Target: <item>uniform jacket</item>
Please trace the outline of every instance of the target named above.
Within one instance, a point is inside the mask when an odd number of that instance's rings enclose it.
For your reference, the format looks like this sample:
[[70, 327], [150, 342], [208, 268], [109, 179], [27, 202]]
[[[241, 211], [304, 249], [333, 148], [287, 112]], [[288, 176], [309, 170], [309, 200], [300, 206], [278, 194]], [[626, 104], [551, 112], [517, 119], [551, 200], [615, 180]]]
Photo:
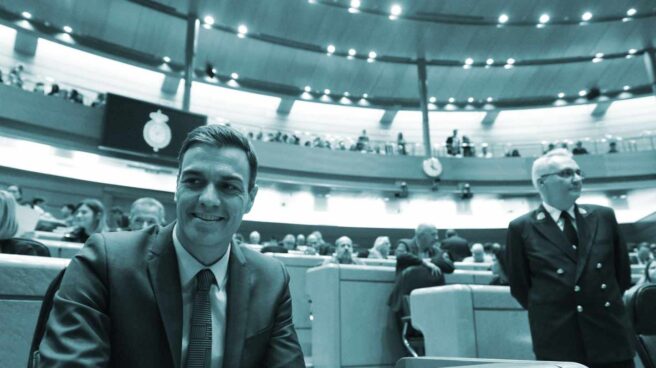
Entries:
[[[91, 237], [85, 246], [69, 265], [54, 300], [54, 304], [40, 348], [40, 367], [181, 367], [182, 302], [180, 282], [177, 260], [172, 241], [173, 224], [163, 228], [154, 226], [141, 231], [97, 234]], [[284, 267], [279, 261], [242, 247], [232, 246], [228, 268], [226, 330], [223, 367], [305, 367], [291, 316], [291, 300], [288, 287], [289, 277]]]
[[593, 205], [577, 205], [575, 209], [579, 246], [576, 250], [543, 207], [537, 209], [512, 221], [509, 226], [507, 238], [507, 264], [512, 296], [527, 309], [534, 351], [538, 359], [597, 363], [607, 363], [631, 359], [634, 354], [633, 338], [630, 325], [622, 299], [623, 292], [630, 287], [631, 275], [628, 253], [612, 209]]
[[445, 239], [441, 241], [441, 249], [449, 254], [453, 262], [460, 262], [465, 258], [471, 256], [471, 252], [467, 240], [457, 235]]

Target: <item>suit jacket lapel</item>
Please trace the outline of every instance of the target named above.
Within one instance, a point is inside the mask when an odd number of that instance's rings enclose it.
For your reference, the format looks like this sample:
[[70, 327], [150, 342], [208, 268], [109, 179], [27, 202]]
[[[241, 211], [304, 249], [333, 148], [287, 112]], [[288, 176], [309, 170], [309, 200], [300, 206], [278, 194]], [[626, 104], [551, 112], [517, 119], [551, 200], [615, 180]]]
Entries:
[[159, 308], [160, 314], [167, 338], [175, 367], [180, 367], [181, 363], [182, 319], [182, 299], [179, 273], [176, 254], [172, 241], [172, 233], [174, 224], [171, 224], [161, 230], [154, 241], [147, 259], [149, 279]]
[[246, 329], [248, 318], [248, 310], [251, 285], [251, 274], [242, 251], [239, 246], [232, 245], [231, 250], [231, 256], [229, 262], [229, 277], [227, 285], [226, 337], [224, 351], [224, 367], [240, 367], [246, 333]]
[[576, 206], [575, 210], [579, 241], [579, 247], [577, 267], [576, 276], [576, 280], [578, 280], [582, 274], [590, 254], [593, 244], [593, 240], [596, 234], [598, 221], [597, 216], [595, 216], [585, 208]]
[[531, 217], [533, 224], [537, 231], [540, 234], [549, 241], [549, 243], [556, 247], [566, 254], [573, 262], [577, 262], [576, 253], [571, 247], [571, 246], [562, 232], [546, 210], [541, 206], [534, 211]]

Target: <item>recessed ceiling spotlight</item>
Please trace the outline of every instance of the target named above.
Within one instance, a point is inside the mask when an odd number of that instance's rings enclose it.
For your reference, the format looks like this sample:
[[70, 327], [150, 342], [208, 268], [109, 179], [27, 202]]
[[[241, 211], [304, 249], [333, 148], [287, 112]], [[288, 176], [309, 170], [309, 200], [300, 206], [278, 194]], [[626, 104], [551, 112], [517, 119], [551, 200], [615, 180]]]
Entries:
[[485, 100], [489, 103], [493, 102], [493, 98], [491, 97], [489, 97]]
[[397, 4], [393, 4], [390, 9], [390, 12], [391, 16], [396, 17], [398, 17], [402, 12], [402, 8], [401, 6]]
[[213, 25], [215, 21], [213, 17], [209, 15], [206, 15], [203, 20], [206, 25]]
[[171, 62], [171, 58], [167, 56], [165, 56], [161, 59], [166, 63], [170, 63]]
[[501, 24], [505, 24], [509, 19], [508, 15], [504, 14], [501, 14], [498, 18], [498, 22]]
[[31, 19], [32, 18], [32, 14], [30, 12], [24, 11], [20, 14], [24, 17], [23, 18], [27, 19]]
[[352, 48], [348, 50], [348, 55], [352, 57], [356, 55], [356, 50]]
[[591, 12], [587, 11], [582, 14], [581, 19], [586, 22], [592, 19], [593, 15]]
[[324, 89], [324, 93], [325, 95], [329, 95], [331, 93], [330, 89]]
[[465, 65], [472, 65], [474, 61], [473, 60], [471, 57], [467, 58], [465, 61]]
[[629, 85], [625, 85], [623, 88], [624, 91], [626, 91], [630, 90], [630, 86]]
[[489, 57], [486, 61], [486, 65], [492, 65], [494, 63], [494, 59], [490, 58]]
[[232, 74], [231, 72], [231, 77], [234, 81], [235, 80], [239, 79], [239, 74], [234, 72]]
[[371, 59], [375, 59], [377, 57], [377, 53], [374, 51], [370, 51], [368, 54], [368, 58]]
[[356, 9], [360, 7], [361, 5], [361, 1], [359, 0], [351, 0], [350, 5], [350, 7]]
[[631, 9], [627, 10], [627, 16], [632, 17], [630, 16], [634, 16], [637, 12], [638, 11], [634, 8], [629, 8]]
[[332, 54], [334, 53], [336, 49], [334, 45], [331, 44], [327, 46], [327, 50], [328, 54]]
[[70, 33], [69, 34], [73, 32], [73, 30], [70, 26], [66, 25], [63, 27], [63, 31], [66, 33]]
[[435, 103], [437, 100], [435, 99], [437, 98], [433, 96], [429, 98], [429, 102], [431, 103]]
[[453, 103], [455, 102], [455, 98], [452, 97], [451, 96], [448, 100], [449, 103]]
[[550, 17], [547, 13], [543, 14], [539, 17], [539, 21], [541, 24], [545, 24], [549, 22], [550, 21]]
[[562, 99], [563, 98], [565, 97], [565, 93], [561, 92], [559, 93], [558, 94], [558, 98]]
[[310, 86], [309, 85], [304, 87], [304, 91], [309, 93], [312, 90]]
[[637, 49], [632, 49], [634, 48], [628, 50], [629, 55], [630, 54], [633, 55], [637, 53]]
[[347, 91], [342, 94], [346, 97], [349, 97], [350, 95], [351, 94]]
[[515, 61], [515, 59], [513, 58], [509, 58], [506, 60], [506, 64], [510, 65], [514, 65]]
[[248, 28], [244, 25], [243, 24], [238, 26], [238, 36], [242, 38], [248, 33]]
[[361, 96], [364, 98], [368, 98], [368, 94], [366, 93], [365, 93]]
[[578, 93], [579, 96], [582, 97], [586, 96], [587, 92], [586, 90], [580, 90]]
[[469, 97], [467, 101], [470, 103], [473, 103], [474, 102], [474, 98], [473, 97]]
[[602, 53], [596, 53], [595, 56], [595, 58], [603, 58], [604, 56], [604, 54]]

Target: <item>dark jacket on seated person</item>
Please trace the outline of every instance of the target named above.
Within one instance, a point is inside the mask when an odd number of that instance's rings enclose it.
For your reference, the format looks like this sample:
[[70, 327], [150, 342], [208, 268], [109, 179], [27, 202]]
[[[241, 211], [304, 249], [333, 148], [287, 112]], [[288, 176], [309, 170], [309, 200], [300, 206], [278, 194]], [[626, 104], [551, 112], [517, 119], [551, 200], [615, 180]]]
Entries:
[[85, 243], [88, 239], [90, 237], [83, 228], [79, 227], [77, 227], [72, 231], [64, 235], [62, 239], [63, 241], [81, 243]]
[[288, 253], [288, 249], [284, 247], [277, 245], [267, 245], [263, 247], [262, 247], [260, 251], [262, 253]]
[[48, 248], [43, 244], [37, 241], [29, 239], [19, 238], [13, 238], [11, 239], [0, 240], [0, 253], [8, 254], [27, 255], [37, 256], [50, 257], [50, 252]]

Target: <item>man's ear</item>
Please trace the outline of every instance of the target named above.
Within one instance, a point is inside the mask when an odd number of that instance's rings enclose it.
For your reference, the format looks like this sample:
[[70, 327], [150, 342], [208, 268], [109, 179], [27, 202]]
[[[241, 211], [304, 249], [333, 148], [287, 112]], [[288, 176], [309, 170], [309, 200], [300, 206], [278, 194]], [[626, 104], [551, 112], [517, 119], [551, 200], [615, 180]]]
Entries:
[[247, 206], [245, 212], [246, 213], [250, 212], [251, 209], [254, 203], [255, 198], [257, 194], [259, 188], [257, 185], [253, 185], [255, 186], [249, 191], [248, 196], [249, 196]]

